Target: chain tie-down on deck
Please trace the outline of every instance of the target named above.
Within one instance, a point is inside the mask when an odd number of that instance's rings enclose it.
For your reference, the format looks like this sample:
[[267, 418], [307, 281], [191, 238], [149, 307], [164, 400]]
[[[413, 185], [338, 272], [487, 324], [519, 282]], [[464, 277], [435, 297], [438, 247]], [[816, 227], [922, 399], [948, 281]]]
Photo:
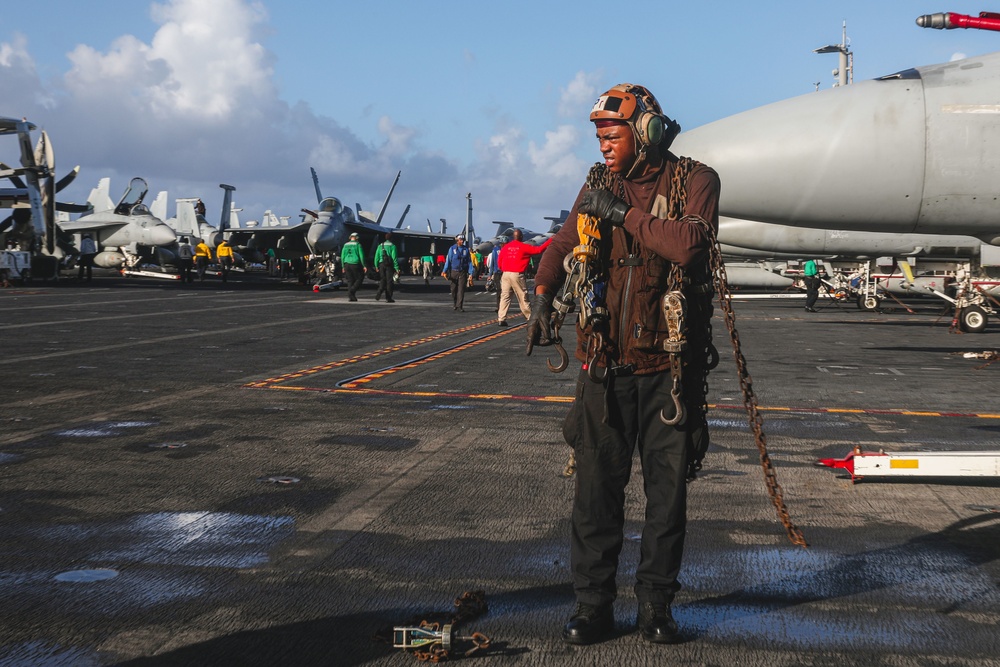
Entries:
[[[400, 648], [411, 652], [419, 661], [436, 663], [470, 656], [481, 650], [489, 648], [491, 640], [485, 634], [476, 632], [466, 635], [458, 635], [459, 626], [488, 612], [484, 591], [467, 591], [453, 601], [457, 611], [451, 616], [437, 612], [416, 617], [407, 624], [392, 627], [390, 631], [381, 631], [375, 634], [377, 639], [391, 642], [394, 648]], [[460, 653], [456, 653], [456, 644], [461, 642], [471, 643], [470, 647]]]
[[[669, 425], [677, 425], [687, 418], [682, 392], [684, 362], [681, 357], [688, 348], [687, 340], [690, 329], [686, 320], [686, 301], [682, 292], [686, 288], [710, 299], [713, 284], [729, 332], [745, 407], [758, 450], [768, 493], [791, 542], [797, 546], [808, 547], [806, 540], [789, 516], [767, 447], [763, 424], [736, 328], [731, 294], [716, 232], [708, 222], [696, 216], [682, 216], [686, 200], [686, 178], [699, 163], [682, 156], [674, 170], [669, 197], [667, 219], [698, 225], [709, 240], [710, 284], [692, 286], [679, 265], [672, 264], [662, 305], [669, 332], [663, 348], [671, 357], [672, 395], [676, 414], [669, 421], [661, 410], [660, 419]], [[554, 372], [563, 372], [568, 366], [568, 355], [563, 348], [558, 332], [568, 314], [579, 308], [578, 325], [586, 339], [587, 373], [595, 382], [605, 379], [596, 369], [598, 358], [606, 352], [604, 331], [609, 319], [604, 300], [607, 279], [600, 265], [603, 221], [585, 214], [578, 214], [577, 225], [580, 242], [563, 260], [567, 276], [561, 294], [553, 300], [552, 333], [551, 342], [556, 346], [561, 362], [556, 366], [547, 360], [547, 367]], [[587, 187], [605, 189], [624, 199], [624, 187], [620, 176], [608, 171], [605, 165], [597, 162], [588, 173]], [[719, 362], [718, 352], [711, 342], [711, 318], [704, 318], [704, 359], [695, 359], [694, 371], [700, 375], [707, 396], [707, 375]], [[690, 453], [688, 480], [693, 480], [701, 467], [705, 450]], [[575, 463], [572, 454], [563, 475], [573, 475]], [[699, 410], [703, 419], [708, 408], [703, 397]]]

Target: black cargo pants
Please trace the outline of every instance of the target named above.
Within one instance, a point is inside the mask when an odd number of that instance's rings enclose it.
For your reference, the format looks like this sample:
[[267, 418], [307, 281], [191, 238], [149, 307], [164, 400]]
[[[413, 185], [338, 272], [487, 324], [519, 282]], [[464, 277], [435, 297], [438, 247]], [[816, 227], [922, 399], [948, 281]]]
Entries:
[[616, 577], [623, 541], [625, 489], [630, 477], [634, 451], [638, 445], [646, 500], [645, 523], [641, 535], [640, 561], [636, 571], [635, 593], [639, 602], [670, 603], [679, 588], [678, 580], [686, 529], [686, 485], [688, 424], [700, 425], [700, 419], [689, 419], [677, 427], [665, 425], [660, 418], [661, 408], [668, 420], [675, 414], [670, 392], [672, 381], [669, 371], [646, 375], [610, 375], [605, 383], [594, 382], [582, 370], [577, 383], [576, 399], [563, 428], [567, 442], [574, 446], [576, 461], [576, 489], [572, 515], [571, 562], [574, 591], [578, 602], [602, 606], [617, 598]]

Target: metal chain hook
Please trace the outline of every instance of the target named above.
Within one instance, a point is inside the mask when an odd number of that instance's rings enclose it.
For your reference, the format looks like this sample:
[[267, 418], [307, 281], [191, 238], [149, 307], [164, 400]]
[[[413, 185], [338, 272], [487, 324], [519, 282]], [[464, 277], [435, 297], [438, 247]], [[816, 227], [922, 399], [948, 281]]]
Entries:
[[679, 377], [675, 376], [673, 386], [670, 393], [675, 407], [675, 415], [670, 420], [666, 419], [662, 408], [659, 414], [660, 419], [666, 426], [676, 426], [682, 423], [686, 417], [686, 412], [681, 397], [680, 384]]

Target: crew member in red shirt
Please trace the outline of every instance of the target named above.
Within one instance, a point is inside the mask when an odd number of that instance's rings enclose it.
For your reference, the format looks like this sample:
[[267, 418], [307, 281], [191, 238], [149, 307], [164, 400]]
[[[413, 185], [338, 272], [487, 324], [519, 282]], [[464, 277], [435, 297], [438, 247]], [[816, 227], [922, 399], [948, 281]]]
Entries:
[[504, 245], [500, 251], [498, 259], [499, 267], [502, 272], [500, 302], [498, 313], [498, 326], [507, 327], [506, 317], [511, 303], [511, 293], [516, 294], [521, 312], [526, 320], [531, 317], [531, 309], [526, 296], [526, 280], [524, 274], [532, 256], [541, 254], [549, 245], [553, 241], [551, 237], [539, 246], [532, 245], [522, 242], [522, 231], [516, 228], [513, 233], [513, 240]]

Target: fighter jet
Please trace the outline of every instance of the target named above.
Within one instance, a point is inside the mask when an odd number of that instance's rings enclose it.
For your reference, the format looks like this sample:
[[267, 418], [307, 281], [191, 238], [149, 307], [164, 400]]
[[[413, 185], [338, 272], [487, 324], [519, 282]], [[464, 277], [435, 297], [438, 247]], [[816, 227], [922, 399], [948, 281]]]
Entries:
[[[95, 265], [107, 268], [120, 268], [126, 265], [135, 266], [145, 255], [156, 254], [156, 249], [174, 245], [177, 240], [176, 233], [159, 218], [153, 215], [143, 202], [148, 190], [146, 180], [135, 176], [116, 206], [112, 208], [108, 197], [109, 179], [103, 178], [88, 198], [96, 212], [59, 225], [63, 230], [78, 236], [88, 232], [94, 237], [100, 251], [94, 258]], [[168, 263], [160, 256], [155, 263], [159, 264]]]
[[987, 243], [1000, 244], [1000, 230], [996, 210], [1000, 194], [1000, 88], [1000, 52], [946, 63], [908, 69], [871, 80], [812, 93], [748, 111], [681, 133], [671, 151], [703, 161], [717, 170], [723, 183], [720, 213], [736, 218], [800, 227], [877, 232], [968, 235]]
[[335, 197], [323, 197], [316, 171], [310, 168], [319, 207], [316, 211], [303, 209], [311, 223], [308, 233], [308, 239], [311, 246], [319, 243], [340, 249], [352, 233], [358, 233], [363, 246], [373, 249], [384, 237], [386, 233], [392, 232], [399, 256], [408, 257], [443, 253], [454, 241], [453, 237], [429, 231], [425, 232], [402, 228], [402, 222], [409, 209], [407, 207], [395, 228], [383, 227], [382, 221], [390, 199], [402, 173], [398, 172], [378, 213], [374, 214], [362, 210], [360, 204], [356, 204], [357, 213]]

